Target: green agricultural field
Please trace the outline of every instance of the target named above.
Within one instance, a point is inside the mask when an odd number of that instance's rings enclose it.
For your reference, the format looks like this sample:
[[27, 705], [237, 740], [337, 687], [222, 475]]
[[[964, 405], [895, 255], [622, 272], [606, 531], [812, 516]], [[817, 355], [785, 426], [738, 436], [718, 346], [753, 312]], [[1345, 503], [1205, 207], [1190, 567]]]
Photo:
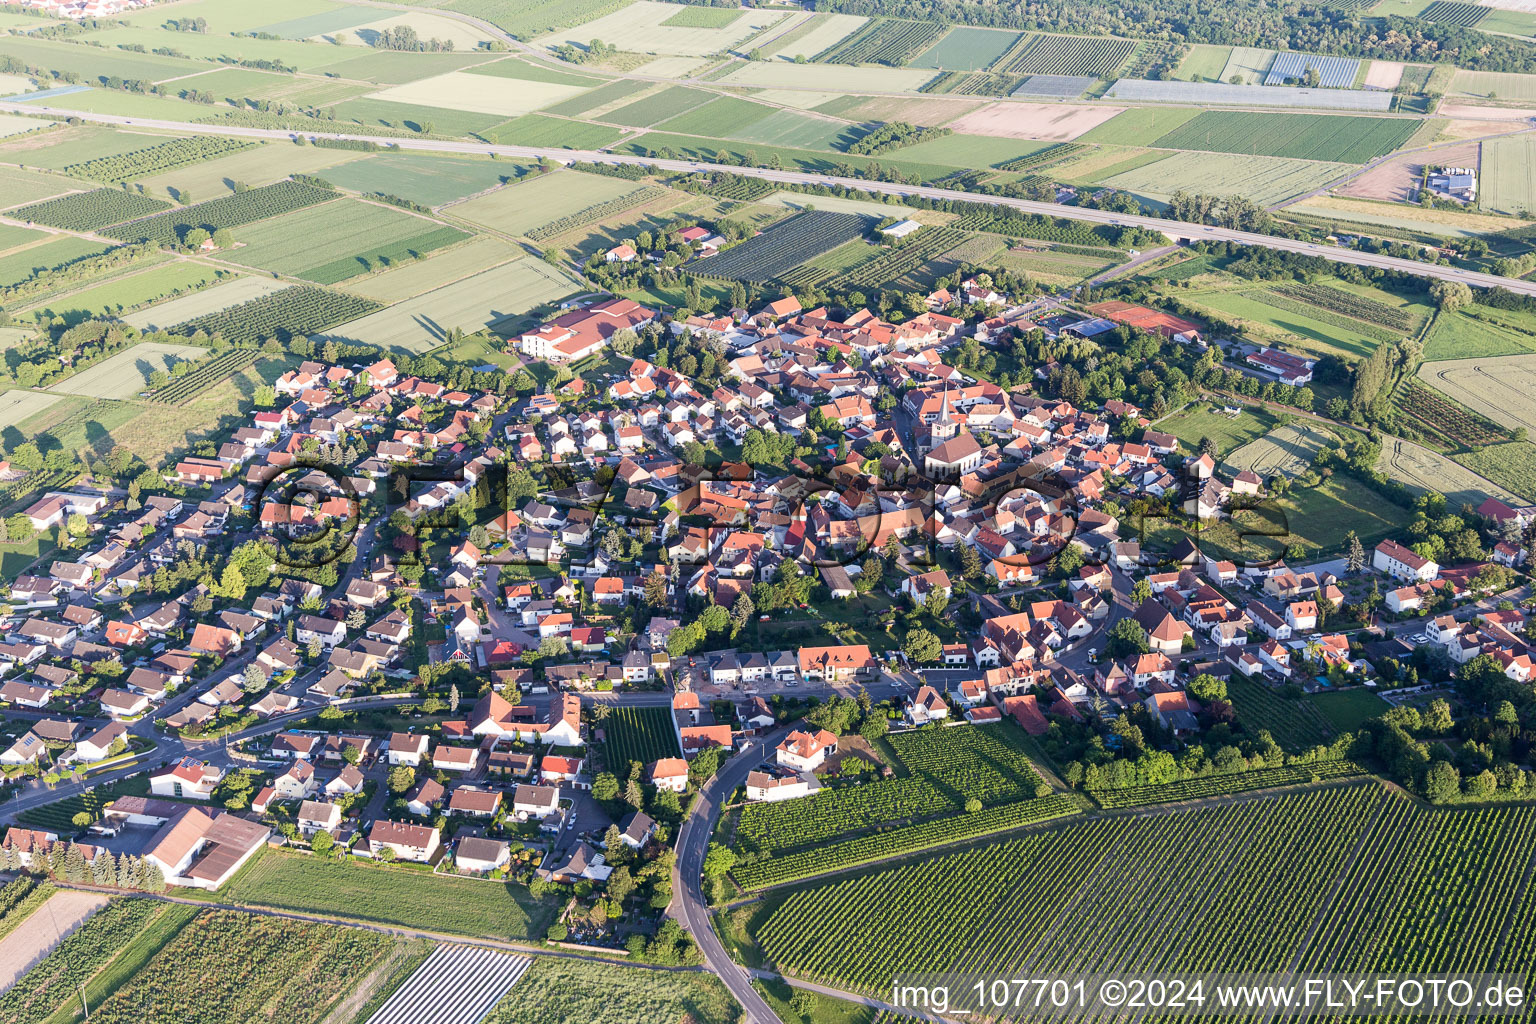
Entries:
[[[0, 200], [0, 208], [7, 208], [37, 201], [73, 190], [93, 188], [94, 184], [75, 181], [62, 175], [13, 167], [0, 167], [0, 193], [4, 198]], [[15, 160], [23, 158], [16, 154], [6, 154], [0, 150], [0, 159]]]
[[154, 196], [168, 196], [173, 188], [179, 194], [188, 190], [197, 202], [212, 199], [233, 191], [238, 182], [253, 188], [266, 185], [298, 173], [326, 177], [331, 169], [359, 159], [363, 154], [315, 146], [296, 147], [290, 144], [273, 143], [142, 179], [139, 183]]
[[1536, 352], [1536, 317], [1482, 306], [1474, 306], [1438, 317], [1426, 343], [1423, 357], [1428, 361], [1470, 358], [1487, 358]]
[[452, 283], [527, 254], [521, 248], [494, 236], [480, 235], [462, 245], [355, 280], [348, 285], [348, 290], [383, 302], [397, 302]]
[[1500, 102], [1515, 102], [1527, 104], [1536, 102], [1536, 75], [1479, 71], [1458, 70], [1452, 80], [1450, 94]]
[[[599, 107], [635, 99], [636, 83], [628, 79], [619, 79], [591, 89], [569, 99], [545, 108], [545, 112], [563, 117], [578, 117]], [[476, 72], [490, 72], [502, 64], [498, 63], [475, 69]]]
[[[463, 232], [397, 208], [353, 200], [342, 200], [295, 212], [239, 229], [235, 237], [242, 245], [228, 253], [227, 259], [249, 266], [329, 284], [365, 272], [383, 260], [408, 259], [410, 252], [425, 252], [467, 237]], [[297, 237], [312, 237], [316, 244], [296, 248], [292, 242]]]
[[1362, 163], [1404, 145], [1421, 124], [1417, 119], [1239, 111], [1205, 111], [1151, 143], [1156, 147], [1355, 163]]
[[111, 49], [84, 46], [67, 42], [23, 37], [14, 35], [6, 37], [5, 50], [7, 55], [32, 65], [58, 71], [72, 71], [88, 82], [95, 82], [99, 77], [116, 76], [127, 79], [157, 81], [208, 69], [197, 62], [153, 54], [139, 54]]
[[[366, 50], [363, 55], [346, 57], [314, 68], [316, 72], [341, 78], [376, 82], [382, 85], [398, 85], [452, 73], [469, 66], [485, 62], [488, 56], [483, 53], [411, 53], [381, 50]], [[360, 48], [346, 47], [330, 48], [330, 53], [353, 53]]]
[[1226, 46], [1195, 45], [1180, 63], [1175, 71], [1174, 77], [1182, 81], [1205, 82], [1222, 82], [1221, 76], [1231, 57], [1234, 48]]
[[164, 330], [181, 323], [214, 313], [292, 286], [288, 283], [263, 277], [239, 276], [225, 282], [205, 288], [184, 297], [165, 302], [121, 317], [122, 321], [140, 330]]
[[854, 127], [790, 110], [776, 110], [768, 115], [728, 134], [732, 137], [773, 146], [785, 146], [809, 149], [841, 150], [855, 141], [860, 133]]
[[1495, 482], [1528, 501], [1536, 502], [1536, 444], [1529, 441], [1512, 441], [1507, 443], [1486, 446], [1454, 457], [1458, 463]]
[[956, 134], [942, 137], [898, 150], [896, 155], [902, 160], [970, 168], [993, 166], [1046, 150], [1056, 143], [975, 135]]
[[579, 1021], [585, 1024], [671, 1024], [685, 1020], [699, 1024], [736, 1024], [742, 1013], [718, 979], [706, 972], [668, 972], [627, 968], [621, 965], [540, 956], [508, 995], [484, 1018], [483, 1024], [562, 1024]]
[[1526, 217], [1536, 208], [1536, 141], [1526, 137], [1489, 140], [1482, 145], [1481, 184], [1480, 205], [1483, 209]]
[[735, 96], [721, 96], [665, 121], [662, 125], [666, 132], [701, 135], [723, 138], [738, 132], [776, 112], [775, 108]]
[[[669, 86], [658, 92], [634, 101], [603, 115], [602, 120], [632, 127], [646, 127], [688, 111], [710, 100], [712, 95], [703, 91], [682, 86]], [[629, 86], [629, 91], [633, 93], [633, 84], [623, 83]]]
[[1452, 509], [1458, 509], [1468, 501], [1475, 507], [1489, 496], [1517, 505], [1522, 503], [1513, 493], [1464, 467], [1446, 456], [1425, 447], [1394, 437], [1388, 437], [1384, 439], [1382, 454], [1376, 468], [1390, 478], [1420, 494], [1432, 490], [1444, 495]]
[[51, 269], [106, 251], [109, 247], [97, 242], [71, 236], [62, 236], [50, 241], [13, 252], [0, 258], [0, 287], [12, 285], [28, 279], [37, 271]]
[[1179, 128], [1200, 114], [1199, 110], [1191, 108], [1170, 108], [1143, 107], [1128, 109], [1076, 139], [1080, 143], [1097, 143], [1128, 146], [1145, 146]]
[[453, 207], [452, 214], [455, 219], [480, 225], [508, 234], [518, 234], [603, 202], [639, 191], [643, 186], [623, 179], [569, 171], [562, 171], [528, 179]]
[[1366, 357], [1384, 340], [1379, 329], [1322, 311], [1310, 315], [1300, 311], [1305, 306], [1273, 295], [1262, 289], [1196, 293], [1188, 297], [1192, 303], [1211, 309], [1238, 323], [1247, 331], [1267, 340], [1287, 342], [1292, 346], [1326, 354], [1330, 353], [1353, 357]]
[[954, 27], [935, 44], [907, 63], [907, 67], [940, 69], [954, 71], [979, 71], [989, 66], [1008, 50], [1019, 37], [1019, 33], [972, 27]]
[[388, 925], [501, 940], [525, 940], [541, 936], [553, 916], [555, 906], [534, 900], [525, 887], [510, 883], [469, 881], [409, 870], [330, 861], [300, 855], [269, 851], [261, 854], [218, 895], [221, 900], [237, 904], [339, 916]]
[[1339, 439], [1333, 432], [1308, 421], [1278, 427], [1264, 436], [1238, 449], [1223, 459], [1223, 469], [1234, 473], [1249, 469], [1267, 480], [1277, 475], [1293, 479], [1309, 471], [1317, 455], [1326, 448], [1337, 444]]
[[338, 119], [354, 121], [363, 126], [379, 126], [447, 136], [460, 136], [476, 134], [489, 129], [522, 110], [468, 111], [410, 101], [365, 97], [340, 103], [332, 108]]
[[478, 134], [494, 144], [585, 150], [601, 149], [610, 146], [623, 135], [621, 129], [605, 125], [567, 120], [538, 113], [532, 113], [501, 123]]
[[170, 344], [158, 342], [142, 342], [115, 354], [83, 371], [52, 386], [49, 390], [56, 393], [110, 399], [129, 398], [146, 389], [151, 372], [169, 369], [175, 362], [199, 359], [207, 355], [207, 349], [199, 346]]
[[605, 736], [604, 757], [607, 769], [621, 779], [626, 778], [631, 762], [638, 762], [649, 765], [662, 758], [676, 758], [681, 756], [671, 716], [666, 708], [632, 707], [615, 707], [603, 722], [602, 727]]
[[560, 270], [534, 257], [523, 257], [349, 322], [320, 336], [415, 353], [441, 346], [454, 328], [471, 333], [524, 314], [541, 305], [567, 298], [581, 291], [583, 286]]
[[1240, 46], [1232, 48], [1226, 63], [1220, 71], [1217, 80], [1222, 83], [1229, 83], [1236, 77], [1241, 78], [1243, 84], [1261, 84], [1266, 76], [1275, 56], [1275, 50]]
[[195, 81], [188, 80], [198, 91], [210, 93], [217, 99], [240, 103], [246, 98], [278, 100], [294, 104], [321, 106], [357, 97], [372, 90], [369, 85], [357, 82], [345, 83], [332, 80], [245, 68], [228, 67], [209, 73], [200, 74]]
[[[40, 135], [23, 136], [0, 143], [0, 161], [26, 164], [28, 168], [56, 170], [88, 160], [141, 149], [172, 139], [171, 135], [113, 129], [82, 125]], [[11, 168], [5, 168], [6, 175], [19, 173]], [[75, 187], [85, 188], [98, 186], [84, 184]]]
[[1227, 416], [1219, 406], [1208, 403], [1195, 403], [1155, 423], [1155, 430], [1175, 435], [1190, 453], [1197, 452], [1200, 439], [1207, 436], [1216, 443], [1216, 456], [1221, 457], [1268, 434], [1277, 424], [1277, 420], [1262, 408], [1245, 406], [1237, 416]]
[[35, 314], [62, 317], [71, 322], [96, 317], [108, 316], [200, 286], [215, 279], [218, 272], [213, 266], [189, 260], [179, 260], [115, 279], [80, 292], [54, 297], [36, 310]]
[[1162, 161], [1099, 180], [1103, 184], [1166, 202], [1176, 192], [1230, 195], [1242, 195], [1260, 205], [1267, 206], [1307, 193], [1351, 171], [1351, 165], [1302, 160], [1214, 153], [1178, 153]]

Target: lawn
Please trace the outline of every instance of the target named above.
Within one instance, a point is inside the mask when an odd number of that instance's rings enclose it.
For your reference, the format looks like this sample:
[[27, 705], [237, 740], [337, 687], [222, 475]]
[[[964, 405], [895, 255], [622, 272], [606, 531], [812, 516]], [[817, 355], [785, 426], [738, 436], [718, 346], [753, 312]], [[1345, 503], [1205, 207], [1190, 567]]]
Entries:
[[1536, 334], [1525, 333], [1536, 329], [1536, 318], [1506, 310], [1478, 306], [1439, 316], [1429, 335], [1424, 352], [1425, 361], [1531, 354], [1536, 351]]
[[214, 279], [218, 273], [212, 266], [189, 260], [179, 260], [115, 279], [85, 290], [54, 298], [36, 311], [36, 315], [61, 316], [70, 322], [109, 315], [199, 286]]
[[432, 875], [424, 871], [337, 862], [294, 853], [266, 851], [238, 874], [218, 896], [221, 901], [343, 917], [381, 924], [501, 940], [525, 940], [542, 936], [557, 908], [533, 899], [524, 887], [513, 884]]
[[662, 1024], [690, 1021], [694, 1024], [736, 1024], [742, 1013], [718, 979], [706, 972], [664, 972], [589, 961], [538, 957], [513, 990], [483, 1019], [483, 1024]]
[[79, 395], [95, 398], [120, 399], [132, 397], [146, 388], [151, 373], [157, 370], [168, 370], [177, 361], [202, 358], [208, 351], [205, 347], [154, 342], [143, 342], [115, 354], [79, 373], [53, 385], [49, 390], [57, 393]]
[[343, 325], [319, 337], [374, 345], [417, 354], [443, 344], [452, 330], [459, 329], [471, 333], [526, 313], [541, 305], [566, 298], [582, 290], [582, 286], [563, 271], [533, 257], [525, 256], [415, 297]]
[[1492, 445], [1467, 453], [1453, 456], [1457, 462], [1532, 502], [1536, 502], [1536, 444], [1529, 441], [1513, 441], [1508, 443]]
[[1278, 423], [1277, 419], [1262, 408], [1245, 406], [1237, 416], [1231, 417], [1221, 412], [1220, 407], [1203, 402], [1192, 404], [1153, 425], [1157, 431], [1174, 434], [1192, 454], [1197, 451], [1201, 437], [1209, 437], [1216, 444], [1216, 456], [1221, 457], [1268, 434]]
[[509, 234], [517, 235], [606, 201], [639, 191], [643, 186], [623, 179], [566, 171], [560, 171], [519, 182], [452, 207], [453, 217]]
[[1355, 731], [1367, 721], [1380, 715], [1389, 709], [1390, 705], [1374, 692], [1362, 689], [1350, 689], [1342, 691], [1328, 691], [1310, 695], [1304, 700], [1320, 713], [1339, 731]]
[[1321, 314], [1315, 317], [1264, 302], [1267, 293], [1259, 288], [1247, 291], [1223, 291], [1199, 293], [1188, 296], [1191, 302], [1215, 311], [1261, 340], [1283, 343], [1287, 348], [1302, 348], [1321, 353], [1363, 358], [1369, 355], [1381, 342], [1378, 329], [1340, 317], [1337, 323], [1326, 322]]
[[[1206, 525], [1195, 539], [1204, 553], [1243, 564], [1267, 564], [1282, 556], [1289, 545], [1300, 545], [1304, 560], [1339, 556], [1347, 533], [1353, 529], [1368, 549], [1385, 538], [1402, 535], [1412, 517], [1408, 510], [1393, 504], [1351, 477], [1337, 474], [1318, 486], [1267, 499], [1257, 510], [1242, 514], [1236, 525], [1229, 519]], [[1192, 535], [1192, 523], [1182, 521], [1146, 523], [1147, 538], [1170, 547], [1183, 537]]]
[[[347, 199], [297, 211], [235, 230], [240, 246], [227, 254], [227, 259], [244, 265], [329, 284], [366, 271], [383, 256], [391, 260], [405, 258], [405, 250], [424, 253], [468, 236], [435, 221], [393, 207]], [[311, 239], [310, 245], [294, 246], [295, 238]]]
[[1195, 45], [1177, 67], [1174, 77], [1178, 80], [1200, 82], [1217, 82], [1222, 81], [1221, 75], [1232, 55], [1232, 48], [1227, 46]]

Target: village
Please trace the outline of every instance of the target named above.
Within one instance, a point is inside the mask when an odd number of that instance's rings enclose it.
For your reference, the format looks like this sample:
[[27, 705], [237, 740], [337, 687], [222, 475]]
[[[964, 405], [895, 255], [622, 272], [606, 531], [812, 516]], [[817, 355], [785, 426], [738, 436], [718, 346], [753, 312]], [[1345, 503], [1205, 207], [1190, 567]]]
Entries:
[[[1463, 522], [1486, 540], [1486, 557], [1442, 566], [1408, 535], [1291, 562], [1202, 551], [1201, 529], [1261, 510], [1273, 482], [1252, 471], [1224, 473], [1213, 456], [1160, 431], [1135, 402], [1068, 400], [1072, 345], [1125, 345], [1208, 368], [1223, 352], [1198, 323], [1119, 301], [1076, 307], [1068, 294], [1018, 302], [978, 275], [927, 295], [923, 312], [889, 323], [868, 310], [803, 309], [794, 298], [677, 320], [623, 298], [573, 308], [508, 343], [524, 360], [565, 370], [534, 394], [465, 390], [402, 371], [393, 359], [306, 361], [274, 382], [272, 404], [143, 491], [54, 491], [25, 511], [37, 530], [75, 523], [79, 549], [12, 583], [5, 627], [3, 864], [118, 888], [224, 890], [267, 848], [521, 884], [569, 899], [548, 938], [614, 948], [655, 943], [683, 861], [703, 862], [711, 830], [687, 824], [723, 798], [739, 841], [773, 816], [879, 785], [924, 745], [973, 744], [954, 730], [998, 731], [1049, 779], [1019, 794], [1060, 814], [1052, 789], [1107, 795], [1138, 786], [1278, 771], [1303, 780], [1350, 770], [1326, 732], [1283, 752], [1277, 744], [1314, 700], [1341, 699], [1376, 710], [1474, 700], [1456, 679], [1532, 681], [1527, 544], [1536, 509], [1488, 499]], [[957, 367], [980, 347], [999, 354], [1054, 344], [1062, 354], [1007, 388]], [[1308, 364], [1268, 349], [1244, 356], [1240, 371], [1295, 391], [1310, 381]], [[792, 867], [807, 845], [746, 842], [736, 881]], [[1153, 517], [1184, 524], [1173, 543], [1144, 525]], [[1524, 773], [1494, 765], [1499, 786], [1524, 786]]]

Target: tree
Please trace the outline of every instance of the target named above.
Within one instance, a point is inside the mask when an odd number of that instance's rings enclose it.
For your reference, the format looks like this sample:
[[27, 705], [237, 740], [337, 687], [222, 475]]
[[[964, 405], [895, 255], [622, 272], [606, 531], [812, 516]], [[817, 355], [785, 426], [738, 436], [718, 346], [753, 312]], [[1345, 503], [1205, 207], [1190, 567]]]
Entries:
[[450, 687], [448, 702], [448, 707], [450, 714], [456, 714], [460, 703], [460, 693], [457, 685], [455, 681]]
[[1425, 795], [1433, 803], [1440, 804], [1454, 801], [1460, 795], [1460, 780], [1459, 773], [1453, 765], [1444, 761], [1437, 761], [1430, 766], [1425, 778]]
[[938, 660], [943, 644], [937, 636], [927, 629], [917, 628], [909, 631], [903, 643], [903, 649], [909, 660], [919, 663], [926, 663]]
[[970, 797], [965, 801], [964, 809], [967, 814], [974, 814], [979, 812], [982, 808], [982, 804], [981, 800], [975, 797]]
[[1139, 624], [1132, 617], [1118, 620], [1106, 633], [1107, 640], [1105, 653], [1112, 658], [1122, 657], [1131, 654], [1148, 654], [1149, 648], [1145, 633]]
[[1473, 300], [1473, 293], [1466, 283], [1438, 280], [1431, 283], [1429, 292], [1442, 311], [1451, 312], [1470, 304]]
[[242, 687], [248, 693], [257, 693], [265, 689], [268, 683], [267, 673], [260, 664], [253, 661], [246, 666], [242, 678]]
[[73, 815], [71, 820], [73, 825], [78, 829], [82, 830], [90, 826], [95, 820], [94, 816], [88, 811], [80, 811]]
[[1130, 598], [1133, 604], [1140, 605], [1151, 599], [1153, 594], [1150, 582], [1145, 579], [1140, 579], [1135, 582], [1130, 593]]
[[703, 873], [707, 878], [716, 879], [722, 878], [735, 866], [737, 855], [734, 851], [717, 843], [711, 842], [703, 864]]
[[387, 777], [387, 784], [390, 791], [397, 794], [403, 794], [412, 788], [415, 783], [415, 772], [410, 766], [402, 765], [390, 770]]
[[330, 851], [334, 844], [334, 838], [328, 831], [320, 830], [314, 833], [310, 840], [311, 849], [315, 854], [323, 855]]
[[592, 797], [600, 803], [607, 803], [617, 800], [619, 793], [619, 784], [617, 778], [610, 772], [598, 773], [593, 782]]
[[1202, 702], [1225, 701], [1227, 697], [1226, 681], [1206, 673], [1202, 673], [1189, 681], [1186, 688], [1189, 694]]
[[1366, 555], [1361, 541], [1355, 530], [1350, 530], [1347, 535], [1345, 560], [1348, 571], [1352, 574], [1357, 574], [1364, 570], [1366, 562]]
[[607, 882], [607, 892], [610, 898], [622, 904], [634, 891], [637, 885], [632, 873], [628, 867], [621, 865], [612, 872]]

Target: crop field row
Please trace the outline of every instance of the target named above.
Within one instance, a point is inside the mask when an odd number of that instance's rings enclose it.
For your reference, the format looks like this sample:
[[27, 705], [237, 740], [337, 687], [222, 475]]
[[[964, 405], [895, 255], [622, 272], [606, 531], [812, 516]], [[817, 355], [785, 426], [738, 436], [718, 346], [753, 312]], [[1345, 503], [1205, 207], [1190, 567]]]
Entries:
[[1006, 723], [1003, 727], [956, 727], [920, 735], [896, 734], [887, 740], [909, 775], [851, 787], [827, 789], [808, 798], [764, 804], [751, 804], [743, 808], [736, 835], [742, 848], [755, 853], [779, 853], [813, 845], [850, 833], [891, 823], [959, 812], [972, 797], [987, 806], [1041, 797], [1044, 785]]
[[1137, 41], [1107, 37], [1057, 36], [1039, 34], [1021, 38], [987, 70], [1005, 74], [1110, 77], [1136, 51]]
[[1507, 502], [1520, 503], [1513, 493], [1443, 455], [1428, 448], [1394, 437], [1385, 437], [1382, 454], [1376, 468], [1391, 479], [1408, 487], [1418, 494], [1432, 490], [1445, 495], [1450, 508], [1460, 508], [1463, 503], [1470, 502], [1474, 507], [1490, 496]]
[[1536, 402], [1531, 399], [1536, 393], [1536, 354], [1428, 362], [1419, 365], [1418, 376], [1439, 391], [1476, 413], [1511, 430], [1524, 427], [1528, 432], [1536, 432]]
[[1057, 162], [1087, 149], [1090, 147], [1074, 143], [1057, 143], [1037, 152], [997, 164], [996, 169], [1003, 171], [1016, 172]]
[[374, 246], [365, 250], [312, 267], [294, 272], [295, 276], [321, 284], [334, 284], [365, 273], [421, 258], [434, 251], [471, 237], [464, 232], [448, 225], [439, 225], [407, 238]]
[[155, 392], [149, 399], [155, 402], [183, 406], [207, 389], [256, 362], [259, 354], [253, 349], [232, 349], [204, 363]]
[[233, 228], [297, 210], [336, 198], [335, 192], [288, 180], [252, 189], [182, 209], [170, 211], [118, 226], [102, 233], [126, 241], [145, 240], [168, 245], [178, 244], [187, 231], [200, 227], [212, 231], [222, 228]]
[[868, 834], [854, 839], [811, 847], [801, 851], [738, 864], [731, 874], [743, 889], [752, 890], [775, 886], [876, 861], [1063, 817], [1077, 812], [1077, 806], [1065, 796], [1053, 795], [1041, 798], [1004, 804], [971, 813], [964, 813]]
[[538, 241], [556, 236], [670, 194], [666, 189], [654, 186], [647, 187], [604, 201], [530, 229], [524, 235], [531, 240]]
[[893, 67], [901, 66], [940, 37], [945, 31], [945, 27], [933, 22], [890, 19], [877, 19], [864, 26], [861, 30], [816, 57], [817, 61], [845, 64], [878, 63]]
[[1322, 284], [1310, 283], [1295, 283], [1276, 286], [1272, 290], [1277, 293], [1318, 308], [1341, 314], [1366, 323], [1378, 325], [1399, 333], [1410, 332], [1415, 326], [1415, 317], [1406, 310]]
[[[771, 895], [754, 917], [754, 932], [763, 952], [776, 967], [797, 977], [862, 992], [888, 991], [892, 979], [933, 970], [1024, 978], [1032, 968], [1063, 976], [1190, 971], [1279, 970], [1301, 951], [1310, 921], [1329, 912], [1327, 880], [1344, 870], [1385, 803], [1402, 803], [1374, 785], [1357, 785], [1185, 811], [1100, 818], [803, 888], [779, 900]], [[1513, 864], [1528, 862], [1533, 841], [1529, 836], [1516, 849], [1487, 856]], [[1193, 884], [1186, 867], [1190, 848], [1200, 848], [1201, 884]], [[1497, 933], [1507, 912], [1480, 926]], [[1531, 814], [1524, 810], [1495, 813], [1515, 818]]]
[[1270, 768], [1256, 769], [1229, 775], [1212, 775], [1161, 785], [1097, 791], [1092, 795], [1104, 808], [1118, 808], [1185, 801], [1224, 794], [1237, 793], [1352, 777], [1364, 774], [1363, 769], [1350, 761], [1320, 761]]
[[606, 736], [604, 755], [607, 769], [622, 778], [626, 777], [631, 763], [636, 762], [648, 765], [662, 758], [681, 757], [671, 716], [665, 708], [614, 707], [602, 725]]
[[1266, 480], [1279, 475], [1293, 479], [1309, 471], [1319, 452], [1338, 443], [1336, 435], [1320, 426], [1310, 423], [1283, 425], [1238, 449], [1223, 460], [1224, 468], [1232, 472], [1250, 470]]
[[1435, 0], [1416, 16], [1422, 20], [1437, 23], [1449, 24], [1468, 28], [1475, 27], [1489, 15], [1491, 8], [1483, 5], [1452, 0]]
[[701, 263], [697, 272], [704, 276], [736, 279], [758, 283], [772, 280], [818, 255], [864, 234], [869, 224], [868, 219], [857, 215], [811, 210], [797, 215], [732, 248]]
[[250, 300], [235, 306], [183, 322], [169, 329], [176, 334], [192, 335], [201, 332], [222, 337], [233, 344], [252, 345], [272, 336], [284, 341], [295, 335], [312, 335], [338, 324], [367, 314], [382, 307], [381, 303], [354, 295], [330, 291], [317, 287], [297, 286]]
[[964, 233], [951, 227], [926, 227], [908, 239], [903, 245], [882, 253], [873, 259], [852, 269], [837, 279], [836, 283], [839, 288], [877, 288], [916, 269], [936, 256], [959, 244], [965, 237]]
[[24, 975], [0, 997], [0, 1018], [11, 1024], [42, 1024], [67, 1000], [77, 999], [80, 986], [111, 961], [132, 938], [162, 913], [166, 905], [156, 901], [140, 898], [121, 898], [114, 900], [98, 911], [50, 952], [38, 965]]
[[100, 1004], [91, 1007], [91, 1021], [103, 1024], [141, 1024], [148, 1021], [175, 1020], [184, 1024], [210, 1024], [267, 1017], [299, 1024], [320, 1024], [327, 1016], [330, 1004], [364, 977], [397, 940], [369, 930], [222, 910], [205, 910], [186, 924], [145, 964]]
[[1405, 379], [1392, 397], [1398, 412], [1432, 435], [1444, 438], [1454, 447], [1476, 448], [1481, 446], [1495, 444], [1505, 439], [1503, 433], [1482, 418], [1457, 405], [1442, 394], [1418, 379]]
[[114, 188], [104, 188], [86, 192], [74, 193], [11, 211], [9, 217], [72, 231], [91, 231], [134, 218], [146, 216], [167, 209], [169, 204], [140, 194]]
[[252, 142], [216, 136], [193, 136], [174, 139], [145, 148], [91, 159], [66, 166], [63, 172], [79, 178], [113, 183], [148, 177], [169, 170], [222, 156], [258, 145]]
[[1398, 148], [1412, 136], [1421, 122], [1410, 118], [1365, 117], [1341, 115], [1285, 114], [1238, 111], [1205, 111], [1151, 143], [1161, 148], [1240, 153], [1360, 164]]
[[1507, 489], [1528, 502], [1536, 502], [1536, 445], [1529, 441], [1510, 441], [1505, 443], [1489, 445], [1470, 452], [1456, 454], [1455, 459], [1461, 465]]

